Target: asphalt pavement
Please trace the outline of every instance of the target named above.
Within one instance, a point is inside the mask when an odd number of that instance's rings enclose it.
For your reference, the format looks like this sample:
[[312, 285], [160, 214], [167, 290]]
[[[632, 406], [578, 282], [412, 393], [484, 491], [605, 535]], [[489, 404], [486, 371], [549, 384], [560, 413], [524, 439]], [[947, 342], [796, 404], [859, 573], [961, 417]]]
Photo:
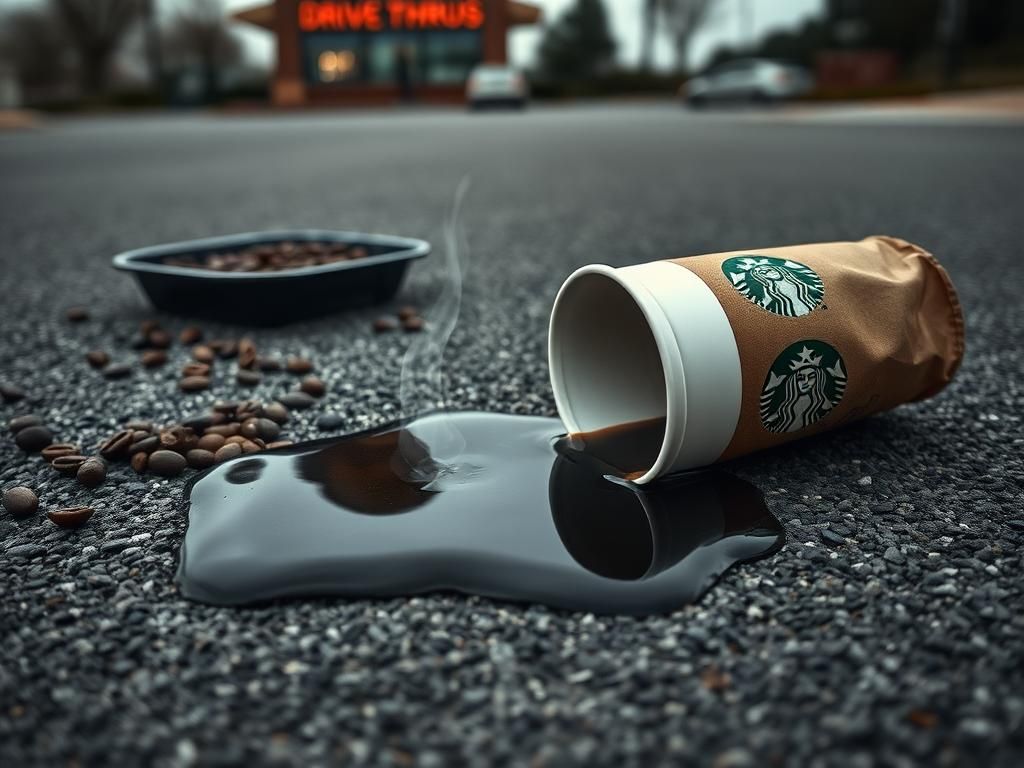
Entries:
[[[621, 265], [686, 254], [891, 234], [923, 244], [949, 268], [965, 307], [968, 339], [964, 367], [945, 393], [837, 432], [735, 462], [730, 468], [763, 489], [789, 540], [776, 556], [730, 571], [696, 606], [645, 619], [587, 615], [447, 594], [384, 600], [299, 600], [246, 609], [209, 607], [180, 598], [173, 579], [186, 522], [181, 479], [158, 480], [119, 466], [96, 492], [80, 489], [0, 437], [0, 486], [33, 485], [47, 507], [89, 501], [99, 510], [85, 528], [67, 533], [39, 514], [24, 521], [0, 514], [0, 765], [417, 765], [855, 765], [1019, 766], [1024, 759], [1024, 652], [1022, 443], [1024, 287], [1020, 253], [1024, 140], [1019, 125], [901, 119], [895, 124], [764, 119], [737, 112], [691, 115], [671, 106], [539, 108], [520, 115], [434, 112], [96, 118], [47, 121], [34, 130], [0, 136], [0, 379], [25, 387], [28, 400], [0, 406], [0, 418], [37, 412], [63, 437], [91, 446], [128, 417], [171, 419], [238, 390], [226, 380], [207, 393], [181, 395], [174, 384], [185, 351], [175, 346], [169, 367], [109, 383], [86, 365], [82, 354], [96, 346], [133, 360], [127, 342], [142, 320], [155, 316], [128, 277], [112, 272], [108, 258], [122, 249], [173, 240], [278, 227], [321, 227], [397, 233], [442, 243], [442, 221], [459, 178], [472, 174], [464, 221], [470, 247], [463, 311], [446, 360], [451, 406], [553, 416], [545, 353], [546, 318], [556, 289], [571, 270], [590, 261]], [[289, 425], [293, 438], [321, 437], [314, 421], [326, 411], [342, 417], [338, 433], [388, 421], [398, 414], [398, 373], [407, 335], [374, 335], [371, 310], [252, 334], [262, 349], [310, 354], [330, 389], [324, 403]], [[442, 285], [440, 257], [417, 263], [397, 303], [427, 304]], [[89, 308], [90, 320], [69, 325], [63, 314], [71, 304]], [[240, 335], [246, 328], [203, 325], [211, 335]], [[282, 389], [277, 378], [254, 393], [267, 399]], [[174, 332], [187, 320], [158, 316]]]

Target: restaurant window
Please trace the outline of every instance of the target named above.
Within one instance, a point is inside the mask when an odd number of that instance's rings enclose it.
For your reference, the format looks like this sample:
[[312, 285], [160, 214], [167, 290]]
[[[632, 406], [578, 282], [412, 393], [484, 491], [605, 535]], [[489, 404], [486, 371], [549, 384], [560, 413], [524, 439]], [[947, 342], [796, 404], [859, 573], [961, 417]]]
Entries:
[[316, 84], [342, 84], [363, 81], [366, 63], [360, 34], [332, 34], [324, 35], [307, 36], [304, 41], [306, 76], [308, 82]]

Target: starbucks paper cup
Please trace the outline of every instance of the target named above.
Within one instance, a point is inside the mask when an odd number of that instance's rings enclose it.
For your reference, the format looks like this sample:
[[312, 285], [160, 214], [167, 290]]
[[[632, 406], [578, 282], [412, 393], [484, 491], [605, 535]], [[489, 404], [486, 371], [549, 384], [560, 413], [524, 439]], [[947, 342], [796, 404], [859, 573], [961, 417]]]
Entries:
[[903, 240], [873, 236], [857, 243], [828, 243], [705, 255], [619, 268], [591, 264], [574, 272], [560, 289], [552, 312], [549, 339], [550, 374], [558, 411], [569, 433], [584, 433], [663, 417], [665, 431], [655, 462], [634, 480], [641, 484], [670, 473], [700, 467], [833, 428], [865, 416], [936, 394], [950, 381], [964, 354], [962, 311], [949, 276], [929, 253]]

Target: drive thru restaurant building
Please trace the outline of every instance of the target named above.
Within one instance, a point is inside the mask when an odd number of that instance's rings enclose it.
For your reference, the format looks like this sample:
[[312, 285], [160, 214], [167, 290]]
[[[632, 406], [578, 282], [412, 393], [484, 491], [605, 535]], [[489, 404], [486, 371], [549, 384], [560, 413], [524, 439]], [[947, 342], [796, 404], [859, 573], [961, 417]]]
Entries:
[[232, 18], [270, 30], [276, 37], [277, 61], [271, 92], [273, 103], [282, 106], [330, 104], [388, 104], [404, 99], [433, 102], [456, 102], [464, 99], [466, 81], [472, 68], [481, 63], [504, 63], [507, 59], [507, 35], [510, 27], [539, 22], [539, 7], [511, 0], [278, 0], [238, 12]]

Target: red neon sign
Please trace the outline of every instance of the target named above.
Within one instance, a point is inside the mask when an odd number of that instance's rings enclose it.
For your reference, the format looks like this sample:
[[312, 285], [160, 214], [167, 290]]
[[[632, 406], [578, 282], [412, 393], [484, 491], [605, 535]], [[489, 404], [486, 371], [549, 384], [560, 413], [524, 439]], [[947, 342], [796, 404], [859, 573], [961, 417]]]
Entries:
[[485, 17], [482, 0], [335, 0], [331, 1], [303, 0], [298, 7], [299, 29], [306, 32], [323, 31], [377, 31], [385, 29], [463, 29], [476, 30], [483, 26]]

